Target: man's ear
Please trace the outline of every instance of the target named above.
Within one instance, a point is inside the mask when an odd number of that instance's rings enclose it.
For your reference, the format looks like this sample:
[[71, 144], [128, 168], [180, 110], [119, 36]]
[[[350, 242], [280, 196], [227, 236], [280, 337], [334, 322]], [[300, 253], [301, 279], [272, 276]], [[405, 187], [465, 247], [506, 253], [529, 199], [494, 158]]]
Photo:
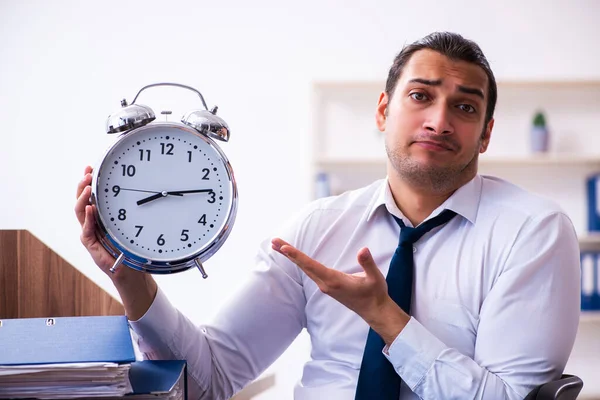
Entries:
[[484, 153], [486, 151], [490, 141], [493, 128], [494, 124], [494, 119], [492, 118], [487, 124], [481, 138], [480, 153]]
[[381, 92], [379, 98], [375, 116], [377, 128], [382, 132], [385, 132], [387, 113], [387, 108], [389, 99], [387, 94], [385, 92]]

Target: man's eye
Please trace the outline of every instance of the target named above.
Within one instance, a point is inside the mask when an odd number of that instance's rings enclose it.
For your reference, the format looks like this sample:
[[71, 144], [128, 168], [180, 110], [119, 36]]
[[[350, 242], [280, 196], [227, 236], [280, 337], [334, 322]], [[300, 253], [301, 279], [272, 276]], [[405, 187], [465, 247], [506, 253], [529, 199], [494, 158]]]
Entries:
[[470, 105], [466, 104], [461, 104], [457, 107], [460, 109], [468, 113], [475, 113], [476, 111], [474, 107]]
[[417, 101], [423, 101], [427, 99], [427, 97], [424, 93], [418, 92], [414, 92], [409, 95], [412, 99], [413, 99]]

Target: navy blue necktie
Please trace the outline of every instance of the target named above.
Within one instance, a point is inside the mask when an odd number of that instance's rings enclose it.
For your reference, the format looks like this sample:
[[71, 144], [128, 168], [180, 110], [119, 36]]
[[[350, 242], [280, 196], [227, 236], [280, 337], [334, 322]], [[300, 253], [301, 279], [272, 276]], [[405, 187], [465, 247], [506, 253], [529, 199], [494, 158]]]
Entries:
[[[406, 313], [410, 314], [413, 280], [413, 244], [417, 241], [426, 233], [435, 227], [445, 224], [455, 216], [456, 212], [445, 210], [437, 216], [425, 222], [416, 228], [406, 227], [402, 220], [394, 217], [401, 228], [399, 244], [394, 253], [386, 279], [390, 296]], [[358, 381], [355, 400], [399, 400], [401, 379], [382, 352], [385, 346], [383, 339], [371, 328], [368, 334]]]

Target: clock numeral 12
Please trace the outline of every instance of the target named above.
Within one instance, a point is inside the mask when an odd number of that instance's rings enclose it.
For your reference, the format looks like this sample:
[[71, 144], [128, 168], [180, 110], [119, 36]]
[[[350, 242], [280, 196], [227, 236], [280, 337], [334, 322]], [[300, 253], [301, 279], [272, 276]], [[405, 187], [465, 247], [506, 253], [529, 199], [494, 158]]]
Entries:
[[[171, 143], [160, 143], [161, 147], [161, 154], [172, 155], [173, 155], [173, 153], [174, 145]], [[165, 151], [166, 148], [166, 153]]]

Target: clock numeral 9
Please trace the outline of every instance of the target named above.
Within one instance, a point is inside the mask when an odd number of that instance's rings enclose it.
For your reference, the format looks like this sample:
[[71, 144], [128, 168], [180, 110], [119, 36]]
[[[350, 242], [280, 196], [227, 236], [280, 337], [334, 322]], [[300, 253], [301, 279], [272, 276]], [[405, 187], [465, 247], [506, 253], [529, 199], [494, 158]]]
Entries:
[[113, 194], [114, 192], [114, 197], [115, 197], [119, 194], [121, 189], [120, 190], [120, 186], [116, 185], [115, 184], [112, 188]]
[[127, 176], [132, 177], [135, 175], [136, 171], [136, 169], [134, 165], [128, 165], [122, 164], [122, 172], [123, 176]]
[[126, 220], [126, 211], [125, 209], [121, 209], [119, 210], [118, 219], [122, 221], [125, 220]]
[[182, 242], [188, 241], [189, 237], [189, 235], [187, 233], [190, 231], [186, 229], [185, 229], [183, 230], [182, 231], [180, 241], [184, 241]]
[[165, 239], [163, 238], [163, 234], [162, 234], [158, 237], [157, 242], [157, 243], [159, 246], [163, 246], [165, 243]]

